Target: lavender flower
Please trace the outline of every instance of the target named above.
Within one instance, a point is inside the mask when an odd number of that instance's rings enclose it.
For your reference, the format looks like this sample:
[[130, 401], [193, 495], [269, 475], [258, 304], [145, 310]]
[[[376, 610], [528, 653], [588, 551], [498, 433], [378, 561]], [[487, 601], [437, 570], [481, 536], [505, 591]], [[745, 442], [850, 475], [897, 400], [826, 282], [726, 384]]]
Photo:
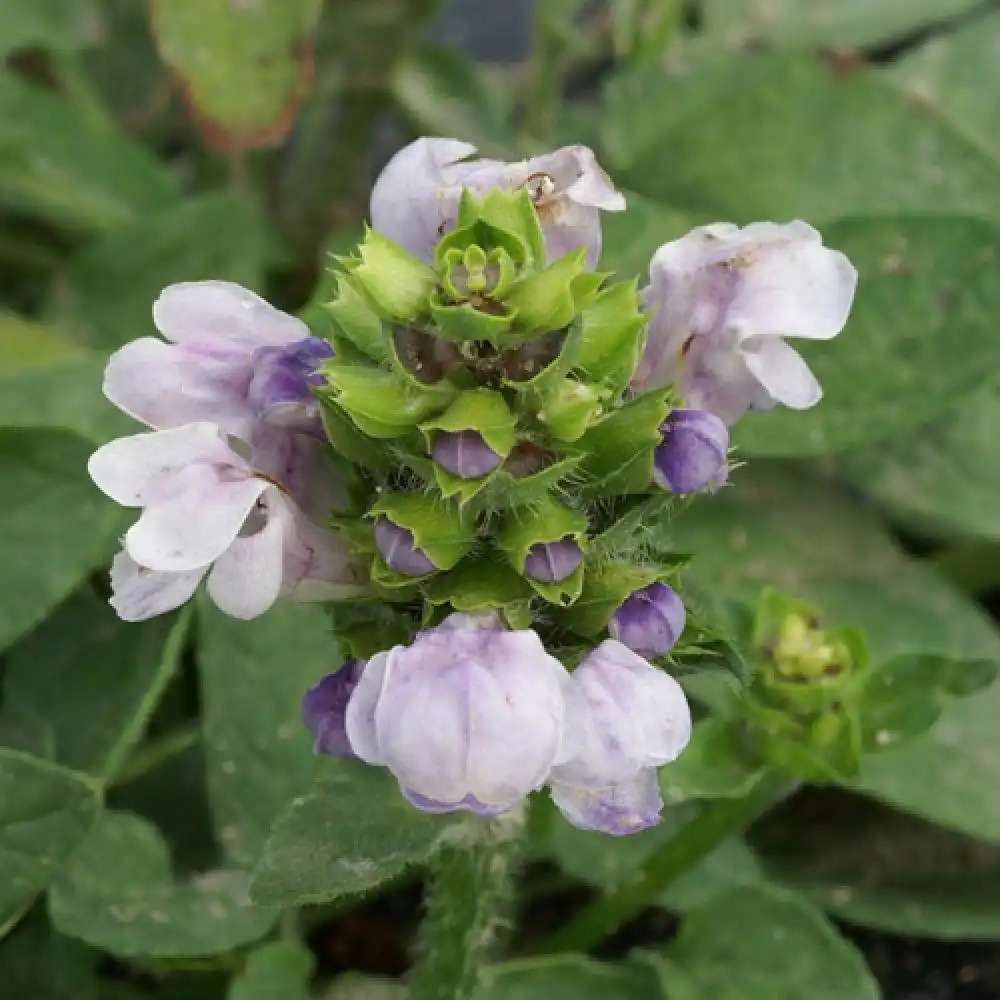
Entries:
[[524, 575], [541, 583], [558, 583], [571, 575], [582, 562], [582, 552], [577, 542], [570, 536], [559, 541], [550, 543], [538, 543], [532, 546], [524, 563]]
[[634, 592], [621, 604], [612, 617], [609, 626], [610, 635], [640, 656], [649, 659], [666, 654], [673, 648], [683, 631], [686, 620], [686, 611], [683, 603], [674, 590], [661, 581]]
[[633, 833], [657, 824], [662, 805], [655, 768], [675, 759], [688, 743], [691, 733], [691, 714], [684, 694], [678, 683], [665, 672], [658, 670], [617, 640], [609, 639], [599, 645], [573, 672], [567, 694], [565, 739], [560, 761], [550, 772], [552, 799], [570, 822], [579, 827], [619, 835]]
[[114, 559], [111, 575], [112, 605], [124, 620], [142, 620], [174, 609], [192, 596], [201, 579], [207, 575], [209, 595], [220, 609], [237, 618], [253, 618], [269, 608], [281, 595], [319, 599], [358, 594], [363, 588], [341, 537], [309, 521], [283, 487], [234, 451], [217, 425], [204, 422], [162, 431], [138, 434], [105, 444], [92, 455], [87, 468], [98, 487], [121, 505], [142, 508], [142, 514], [124, 537], [124, 551]]
[[410, 646], [397, 646], [370, 659], [347, 706], [346, 730], [352, 751], [368, 763], [385, 766], [396, 776], [405, 795], [418, 808], [431, 812], [467, 810], [490, 816], [510, 809], [529, 792], [543, 785], [556, 759], [563, 735], [564, 691], [569, 678], [559, 661], [547, 654], [534, 631], [506, 631], [497, 615], [455, 615], [439, 627], [420, 633]]
[[820, 386], [800, 356], [782, 340], [783, 335], [824, 341], [837, 335], [846, 323], [858, 275], [846, 256], [822, 245], [820, 234], [802, 221], [785, 224], [756, 223], [741, 229], [726, 222], [700, 228], [658, 249], [650, 264], [650, 284], [643, 294], [651, 314], [646, 350], [632, 384], [640, 391], [676, 383], [688, 406], [712, 412], [731, 425], [749, 409], [768, 409], [780, 403], [800, 410], [815, 405], [822, 395]]
[[400, 150], [386, 166], [375, 183], [371, 198], [372, 227], [424, 260], [430, 261], [439, 238], [454, 227], [463, 187], [480, 196], [497, 187], [510, 189], [526, 186], [531, 191], [546, 240], [549, 261], [585, 245], [588, 265], [593, 270], [599, 260], [601, 248], [600, 210], [623, 211], [626, 204], [588, 147], [570, 146], [514, 164], [485, 159], [467, 160], [477, 148], [455, 139], [421, 138]]
[[153, 307], [153, 320], [168, 342], [150, 336], [133, 341], [112, 355], [105, 374], [104, 391], [108, 398], [124, 412], [155, 429], [169, 429], [193, 422], [212, 421], [230, 435], [252, 442], [262, 422], [316, 432], [317, 404], [308, 394], [308, 377], [313, 365], [333, 353], [326, 343], [310, 336], [307, 325], [278, 310], [247, 289], [226, 281], [200, 281], [172, 285], [163, 290]]
[[653, 479], [662, 488], [678, 494], [689, 494], [724, 482], [728, 475], [727, 453], [729, 444], [728, 428], [719, 417], [704, 411], [677, 408], [671, 412], [661, 427], [663, 440], [654, 453]]
[[375, 543], [386, 564], [395, 571], [408, 576], [420, 576], [435, 572], [438, 568], [423, 551], [415, 546], [414, 537], [411, 531], [395, 523], [383, 515], [375, 521], [374, 531]]
[[435, 436], [432, 452], [433, 460], [445, 470], [462, 479], [473, 479], [485, 476], [500, 465], [502, 458], [488, 445], [476, 430], [464, 430], [455, 432], [439, 431]]

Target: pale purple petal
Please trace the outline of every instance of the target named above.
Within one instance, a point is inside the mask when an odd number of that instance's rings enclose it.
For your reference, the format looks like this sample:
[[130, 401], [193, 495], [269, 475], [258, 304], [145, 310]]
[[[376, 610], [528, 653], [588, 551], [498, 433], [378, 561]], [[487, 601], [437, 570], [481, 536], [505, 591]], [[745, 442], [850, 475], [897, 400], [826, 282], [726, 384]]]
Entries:
[[269, 487], [251, 517], [246, 522], [240, 534], [216, 560], [207, 580], [208, 594], [219, 609], [233, 617], [246, 620], [258, 617], [274, 604], [282, 590], [284, 559], [284, 522], [274, 511], [273, 504], [281, 502], [274, 487]]
[[375, 715], [389, 676], [388, 664], [391, 653], [403, 647], [395, 647], [390, 651], [377, 654], [369, 660], [348, 703], [345, 718], [345, 729], [351, 749], [360, 758], [369, 764], [382, 765], [387, 762], [380, 744]]
[[121, 619], [131, 622], [142, 621], [176, 609], [192, 597], [205, 572], [204, 568], [178, 573], [156, 572], [140, 566], [124, 550], [114, 557], [111, 568], [111, 578], [112, 596], [109, 602]]
[[206, 566], [222, 555], [233, 543], [264, 490], [273, 488], [265, 481], [255, 477], [222, 482], [209, 466], [185, 469], [186, 488], [174, 496], [145, 508], [139, 519], [125, 534], [125, 547], [131, 557], [142, 565], [160, 571], [181, 572]]
[[235, 283], [223, 281], [196, 281], [171, 285], [163, 290], [153, 307], [153, 317], [157, 328], [171, 341], [204, 352], [239, 349], [248, 353], [258, 347], [290, 344], [309, 337], [309, 329], [303, 322], [273, 307], [259, 296]]
[[250, 464], [255, 471], [280, 484], [301, 510], [313, 520], [321, 521], [346, 505], [347, 499], [342, 477], [333, 460], [328, 442], [303, 434], [296, 433], [259, 423], [253, 434]]
[[794, 409], [806, 409], [818, 403], [822, 396], [822, 389], [815, 377], [799, 354], [779, 338], [769, 337], [758, 337], [744, 342], [742, 356], [747, 367], [773, 400]]
[[324, 677], [306, 693], [303, 699], [302, 708], [303, 719], [315, 738], [314, 753], [342, 757], [355, 757], [346, 733], [346, 712], [350, 698], [358, 684], [365, 666], [364, 661], [354, 659], [344, 663], [339, 670]]
[[318, 435], [322, 433], [318, 402], [311, 389], [323, 383], [323, 378], [316, 373], [318, 368], [334, 354], [333, 349], [327, 340], [315, 337], [310, 337], [288, 346], [269, 346], [257, 348], [252, 355], [253, 376], [247, 391], [248, 404], [255, 414], [274, 426]]
[[404, 787], [401, 787], [402, 794], [414, 806], [424, 812], [432, 814], [439, 814], [456, 811], [469, 811], [481, 816], [489, 817], [499, 815], [514, 807], [520, 800], [520, 796], [508, 803], [497, 805], [489, 805], [481, 802], [471, 795], [466, 796], [458, 802], [442, 802], [429, 798]]
[[216, 425], [208, 423], [196, 423], [173, 429], [134, 435], [112, 441], [99, 448], [88, 461], [88, 470], [96, 485], [109, 497], [124, 506], [144, 506], [173, 491], [175, 478], [179, 472], [196, 463], [231, 466], [235, 469], [246, 469], [246, 464], [225, 442]]
[[199, 355], [177, 345], [167, 344], [154, 338], [142, 338], [126, 345], [112, 355], [105, 372], [103, 390], [108, 399], [122, 411], [154, 428], [163, 429], [201, 421], [212, 421], [238, 437], [248, 437], [256, 418], [247, 404], [246, 393], [252, 371], [249, 356], [244, 353], [224, 353], [216, 355]]
[[567, 820], [578, 828], [619, 836], [634, 834], [657, 825], [660, 821], [660, 814], [663, 804], [654, 768], [645, 768], [629, 782], [601, 789], [587, 789], [567, 785], [554, 781], [551, 786], [552, 799]]
[[442, 138], [420, 138], [397, 152], [380, 174], [372, 190], [370, 209], [372, 228], [393, 240], [423, 260], [431, 260], [439, 238], [455, 225], [460, 190], [446, 190], [447, 184], [442, 172], [444, 168], [475, 153], [476, 147], [458, 140]]

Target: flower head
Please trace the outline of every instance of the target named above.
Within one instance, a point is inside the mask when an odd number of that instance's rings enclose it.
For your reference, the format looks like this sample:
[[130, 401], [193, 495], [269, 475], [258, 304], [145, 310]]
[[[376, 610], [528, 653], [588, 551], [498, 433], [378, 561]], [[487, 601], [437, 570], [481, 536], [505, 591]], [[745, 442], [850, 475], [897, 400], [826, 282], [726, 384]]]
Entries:
[[612, 617], [609, 626], [611, 636], [642, 657], [649, 659], [666, 654], [673, 648], [685, 628], [686, 612], [683, 602], [673, 589], [660, 581], [634, 592], [621, 604]]
[[583, 146], [568, 146], [540, 156], [513, 163], [487, 159], [468, 160], [477, 148], [456, 139], [420, 138], [402, 149], [391, 159], [378, 178], [371, 196], [372, 227], [428, 262], [440, 237], [455, 226], [463, 187], [480, 196], [497, 187], [511, 189], [526, 186], [532, 195], [546, 240], [549, 261], [580, 247], [587, 247], [588, 266], [593, 269], [599, 260], [601, 245], [600, 210], [622, 211], [626, 202], [598, 164], [592, 150]]
[[567, 537], [558, 541], [549, 543], [536, 543], [529, 551], [524, 564], [524, 574], [531, 579], [544, 583], [557, 583], [570, 576], [582, 562], [583, 554], [578, 542], [573, 537]]
[[433, 460], [445, 470], [461, 479], [470, 479], [482, 477], [493, 471], [501, 464], [502, 458], [488, 445], [480, 434], [474, 430], [462, 430], [460, 431], [439, 431], [435, 438], [432, 451]]
[[312, 337], [306, 324], [276, 309], [249, 290], [226, 281], [198, 281], [172, 285], [163, 290], [153, 307], [153, 320], [167, 342], [149, 336], [131, 342], [112, 355], [105, 374], [104, 389], [107, 398], [126, 413], [155, 429], [166, 429], [208, 420], [219, 425], [225, 432], [250, 442], [263, 424], [318, 433], [318, 408], [309, 391], [309, 375], [332, 351], [326, 342]]
[[202, 577], [208, 576], [208, 593], [221, 610], [238, 618], [255, 618], [280, 597], [301, 591], [312, 599], [358, 592], [357, 581], [342, 538], [309, 521], [276, 478], [255, 467], [230, 447], [217, 425], [202, 422], [162, 431], [138, 434], [107, 443], [92, 455], [87, 468], [98, 487], [119, 504], [143, 509], [139, 518], [124, 536], [124, 550], [112, 564], [112, 604], [124, 620], [141, 620], [173, 609], [191, 597]]
[[676, 681], [613, 638], [602, 643], [573, 671], [567, 693], [566, 736], [561, 762], [553, 768], [550, 778], [553, 801], [574, 825], [618, 835], [632, 833], [658, 823], [662, 805], [655, 768], [675, 759], [690, 741], [691, 715], [684, 693]]
[[768, 409], [780, 403], [799, 410], [813, 406], [822, 397], [820, 386], [798, 353], [783, 341], [784, 336], [821, 340], [835, 337], [845, 325], [858, 277], [846, 256], [822, 245], [820, 234], [801, 220], [783, 225], [765, 222], [741, 228], [723, 223], [702, 227], [660, 248], [653, 257], [644, 301], [651, 314], [646, 350], [632, 385], [640, 391], [676, 383], [687, 406], [712, 412], [731, 425], [749, 409]]
[[720, 418], [709, 412], [689, 409], [674, 409], [660, 428], [664, 438], [654, 451], [653, 479], [662, 488], [678, 494], [689, 494], [724, 482], [728, 475], [727, 455], [729, 443], [729, 430]]
[[390, 768], [408, 799], [424, 811], [470, 810], [487, 816], [507, 810], [546, 780], [559, 751], [563, 733], [563, 692], [568, 676], [559, 661], [548, 655], [533, 630], [507, 631], [496, 616], [456, 615], [437, 628], [420, 633], [410, 646], [397, 646], [370, 659], [347, 706], [346, 730], [352, 751], [365, 761]]

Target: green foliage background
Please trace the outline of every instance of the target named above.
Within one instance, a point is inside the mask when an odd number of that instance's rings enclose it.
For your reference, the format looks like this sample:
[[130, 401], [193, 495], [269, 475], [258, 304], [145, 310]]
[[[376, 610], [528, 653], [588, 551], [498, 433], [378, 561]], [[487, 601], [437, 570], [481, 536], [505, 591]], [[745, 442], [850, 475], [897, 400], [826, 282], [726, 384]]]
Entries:
[[[395, 984], [316, 976], [297, 929], [350, 912], [363, 892], [411, 879], [451, 822], [408, 809], [381, 773], [314, 758], [297, 713], [302, 691], [339, 662], [328, 618], [318, 608], [284, 607], [251, 624], [227, 620], [206, 604], [142, 626], [121, 624], [105, 604], [105, 576], [123, 521], [86, 478], [85, 461], [94, 446], [130, 428], [99, 393], [108, 352], [151, 331], [150, 302], [166, 283], [210, 277], [236, 279], [314, 321], [326, 251], [347, 249], [359, 234], [371, 181], [386, 153], [418, 134], [458, 136], [508, 160], [566, 143], [589, 143], [629, 197], [629, 212], [605, 218], [605, 268], [640, 274], [657, 245], [709, 221], [806, 218], [855, 261], [861, 276], [855, 312], [841, 339], [804, 349], [827, 394], [816, 410], [751, 416], [738, 428], [735, 484], [674, 522], [677, 545], [695, 554], [689, 579], [714, 602], [776, 586], [818, 606], [830, 622], [865, 628], [878, 664], [903, 655], [1000, 661], [1000, 435], [1000, 7], [976, 0], [610, 0], [544, 0], [536, 10], [532, 50], [521, 64], [491, 65], [435, 43], [442, 17], [432, 0], [14, 0], [0, 4], [0, 937], [0, 999], [394, 997]], [[871, 757], [822, 824], [783, 808], [743, 840], [730, 840], [668, 891], [661, 905], [687, 916], [675, 941], [614, 966], [575, 956], [518, 959], [495, 970], [487, 1000], [635, 997], [848, 1000], [878, 996], [874, 979], [823, 911], [854, 924], [945, 939], [1000, 940], [1000, 687], [949, 704], [926, 735]], [[678, 776], [664, 826], [624, 842], [574, 832], [538, 803], [531, 852], [561, 879], [614, 887], [708, 798], [733, 794], [749, 779], [724, 756], [706, 752], [687, 783]], [[547, 891], [528, 881], [526, 899]]]

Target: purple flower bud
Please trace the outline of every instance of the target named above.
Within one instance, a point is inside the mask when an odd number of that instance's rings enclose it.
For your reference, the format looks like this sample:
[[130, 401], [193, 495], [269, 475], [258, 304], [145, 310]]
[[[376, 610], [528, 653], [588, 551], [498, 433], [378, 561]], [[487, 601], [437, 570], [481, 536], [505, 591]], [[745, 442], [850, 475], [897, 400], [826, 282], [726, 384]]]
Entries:
[[675, 759], [690, 741], [692, 717], [682, 688], [670, 675], [654, 667], [615, 639], [602, 642], [572, 673], [566, 696], [565, 734], [559, 764], [552, 769], [550, 777], [554, 802], [573, 825], [617, 835], [630, 834], [658, 823], [662, 805], [655, 768]]
[[721, 419], [710, 412], [686, 409], [674, 409], [660, 427], [664, 439], [654, 452], [653, 480], [665, 490], [680, 494], [694, 493], [708, 486], [724, 482], [728, 474], [727, 454], [729, 442], [728, 429]]
[[450, 473], [462, 479], [475, 479], [486, 475], [498, 467], [502, 460], [500, 456], [489, 447], [479, 433], [474, 430], [463, 430], [458, 432], [440, 431], [435, 438], [432, 451], [433, 459], [437, 464]]
[[683, 631], [686, 619], [685, 607], [675, 591], [664, 583], [657, 582], [645, 588], [635, 591], [621, 604], [612, 617], [608, 627], [611, 636], [644, 658], [651, 659], [669, 652], [673, 647]]
[[348, 702], [361, 677], [365, 664], [362, 660], [349, 660], [339, 670], [324, 677], [305, 694], [302, 704], [302, 714], [306, 725], [315, 737], [314, 752], [332, 756], [351, 757], [355, 756], [346, 734], [345, 722]]
[[353, 751], [366, 762], [390, 768], [410, 802], [426, 812], [467, 810], [490, 816], [507, 810], [544, 783], [560, 750], [563, 733], [564, 691], [570, 679], [559, 661], [548, 655], [532, 630], [508, 631], [496, 616], [452, 615], [442, 626], [419, 633], [412, 643], [372, 657], [347, 707], [346, 730]]
[[408, 576], [420, 576], [435, 572], [438, 568], [423, 551], [415, 546], [414, 537], [411, 531], [398, 525], [384, 516], [380, 516], [375, 523], [374, 534], [376, 545], [387, 565], [395, 571]]
[[567, 537], [552, 543], [537, 543], [531, 547], [524, 565], [524, 575], [538, 582], [545, 583], [557, 583], [569, 577], [582, 562], [582, 552], [576, 540], [571, 537]]
[[315, 430], [318, 419], [318, 404], [310, 390], [312, 386], [322, 385], [323, 377], [315, 373], [322, 363], [334, 355], [333, 349], [327, 341], [316, 337], [310, 337], [283, 347], [267, 346], [256, 349], [252, 354], [253, 374], [247, 393], [248, 404], [257, 414], [273, 425], [301, 430]]

